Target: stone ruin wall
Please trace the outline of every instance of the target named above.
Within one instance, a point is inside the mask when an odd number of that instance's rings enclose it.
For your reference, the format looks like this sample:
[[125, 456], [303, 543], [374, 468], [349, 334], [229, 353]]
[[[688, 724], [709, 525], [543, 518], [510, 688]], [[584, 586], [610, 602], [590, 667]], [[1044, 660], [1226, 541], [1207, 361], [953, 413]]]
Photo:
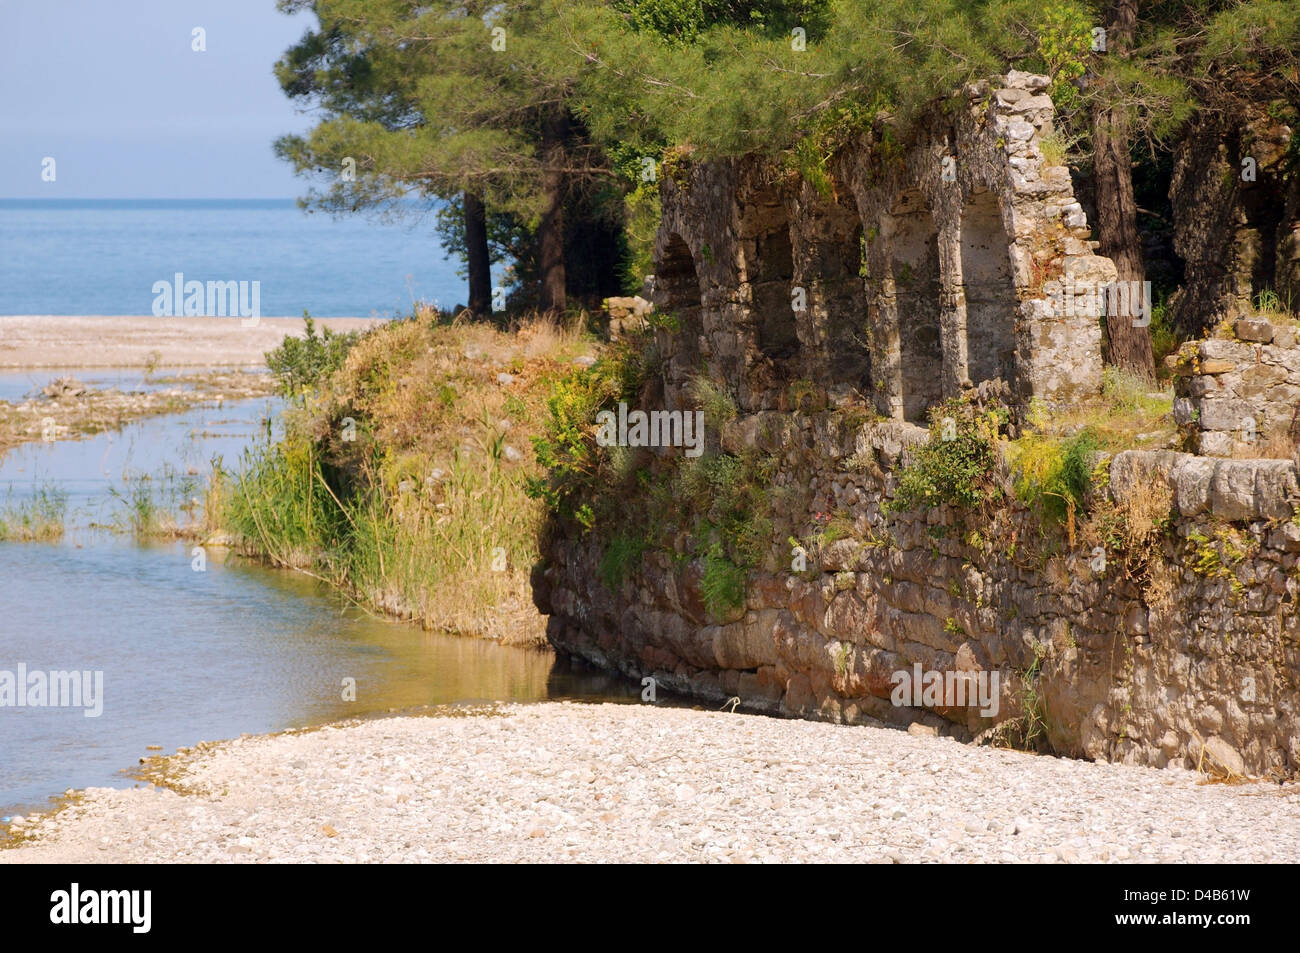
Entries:
[[[1052, 131], [1052, 108], [1043, 77], [1011, 72], [1002, 87], [972, 86], [964, 109], [926, 124], [927, 134], [903, 148], [868, 141], [842, 155], [830, 171], [834, 194], [823, 197], [812, 185], [752, 159], [695, 164], [662, 182], [663, 215], [656, 246], [655, 309], [678, 316], [680, 331], [660, 331], [660, 349], [672, 355], [666, 379], [668, 403], [678, 406], [689, 379], [701, 371], [728, 386], [743, 411], [782, 409], [788, 383], [803, 379], [825, 386], [832, 404], [864, 399], [884, 417], [922, 423], [936, 401], [1001, 377], [1015, 400], [1067, 401], [1100, 389], [1100, 326], [1084, 307], [1066, 308], [1043, 289], [1052, 280], [1083, 289], [1115, 281], [1113, 263], [1094, 254], [1086, 219], [1072, 192], [1068, 168], [1047, 162], [1039, 145]], [[799, 288], [805, 301], [791, 300]]]
[[[868, 148], [849, 152], [833, 170], [837, 196], [825, 199], [804, 182], [785, 183], [751, 160], [696, 165], [663, 183], [664, 216], [657, 247], [656, 306], [678, 317], [678, 329], [655, 331], [665, 360], [662, 393], [669, 406], [689, 405], [686, 387], [698, 372], [725, 383], [741, 411], [716, 439], [729, 451], [751, 448], [778, 456], [772, 495], [803, 502], [775, 515], [772, 558], [749, 576], [746, 605], [723, 619], [709, 617], [701, 590], [702, 562], [654, 551], [612, 592], [601, 580], [602, 542], [594, 535], [554, 533], [534, 576], [534, 595], [558, 651], [716, 703], [735, 697], [750, 710], [852, 723], [919, 724], [965, 740], [1024, 714], [1026, 673], [1036, 672], [1047, 736], [1058, 753], [1150, 765], [1206, 765], [1237, 774], [1300, 773], [1300, 623], [1300, 529], [1292, 515], [1300, 494], [1291, 460], [1218, 460], [1167, 451], [1122, 453], [1109, 462], [1109, 494], [1122, 503], [1167, 487], [1174, 522], [1152, 545], [1157, 574], [1141, 580], [1101, 566], [1083, 545], [1044, 559], [970, 536], [949, 507], [885, 515], [901, 469], [928, 434], [919, 424], [934, 402], [1000, 376], [1013, 403], [1036, 397], [1060, 403], [1099, 390], [1101, 361], [1097, 319], [1056, 314], [1041, 287], [1048, 277], [1104, 284], [1115, 277], [1112, 263], [1095, 255], [1065, 168], [1046, 164], [1037, 145], [1052, 123], [1044, 78], [1012, 73], [1001, 88], [968, 90], [967, 108], [882, 164]], [[894, 707], [890, 675], [918, 664], [936, 671], [999, 671], [1000, 712], [988, 720], [971, 708]], [[853, 534], [822, 548], [805, 573], [790, 572], [788, 537], [809, 535], [817, 512], [843, 513]], [[827, 410], [791, 408], [788, 385], [803, 378], [826, 387]], [[1028, 540], [1038, 518], [1011, 503], [1003, 533]], [[806, 289], [806, 309], [791, 308], [791, 287]], [[945, 155], [957, 156], [955, 181], [943, 180]], [[874, 407], [880, 419], [866, 422], [854, 405]]]
[[[1161, 566], [1152, 584], [1127, 580], [1117, 566], [1100, 570], [1087, 546], [1044, 561], [1012, 551], [992, 549], [964, 535], [959, 514], [946, 507], [885, 516], [881, 506], [893, 496], [897, 471], [924, 435], [910, 425], [882, 423], [853, 427], [839, 414], [796, 415], [773, 412], [742, 416], [725, 430], [728, 447], [752, 446], [781, 456], [773, 487], [807, 491], [808, 506], [779, 525], [777, 533], [807, 531], [816, 510], [841, 510], [854, 525], [853, 535], [823, 548], [804, 574], [771, 564], [750, 576], [746, 606], [719, 620], [705, 612], [699, 560], [682, 566], [668, 553], [650, 553], [634, 576], [613, 592], [601, 582], [602, 545], [593, 537], [556, 540], [534, 582], [537, 605], [550, 614], [548, 635], [557, 649], [638, 680], [650, 675], [662, 686], [718, 705], [735, 696], [750, 710], [852, 724], [925, 725], [968, 741], [1025, 712], [1022, 675], [1037, 668], [1047, 738], [1060, 754], [1155, 766], [1198, 764], [1234, 773], [1295, 775], [1300, 767], [1300, 628], [1295, 609], [1300, 593], [1300, 527], [1289, 517], [1298, 498], [1295, 465], [1283, 460], [1216, 460], [1167, 451], [1121, 453], [1110, 463], [1110, 491], [1124, 501], [1164, 483], [1172, 495], [1177, 518], [1154, 552]], [[919, 663], [926, 671], [999, 671], [1001, 695], [996, 719], [982, 719], [974, 708], [895, 708], [890, 675]], [[1207, 557], [1225, 526], [1236, 531], [1241, 557]], [[1029, 540], [1038, 517], [1012, 508], [1009, 531]]]
[[[1170, 189], [1173, 249], [1184, 264], [1181, 286], [1168, 302], [1172, 322], [1187, 335], [1197, 335], [1222, 321], [1250, 315], [1255, 297], [1264, 289], [1275, 291], [1283, 305], [1300, 309], [1300, 175], [1294, 174], [1293, 128], [1272, 114], [1268, 83], [1258, 93], [1264, 101], [1237, 104], [1233, 109], [1208, 110], [1195, 117], [1175, 149]], [[1244, 173], [1244, 159], [1251, 159], [1253, 179]]]
[[1232, 335], [1187, 342], [1170, 360], [1175, 376], [1174, 419], [1183, 435], [1185, 448], [1197, 454], [1223, 457], [1290, 456], [1300, 441], [1300, 331], [1290, 324], [1276, 324], [1261, 318], [1240, 318], [1230, 325]]

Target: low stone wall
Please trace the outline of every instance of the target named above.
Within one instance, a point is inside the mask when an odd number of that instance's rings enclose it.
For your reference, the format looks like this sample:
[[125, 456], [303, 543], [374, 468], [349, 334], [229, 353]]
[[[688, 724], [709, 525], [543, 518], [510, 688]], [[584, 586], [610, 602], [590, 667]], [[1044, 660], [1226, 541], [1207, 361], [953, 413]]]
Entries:
[[[1081, 539], [1043, 548], [1028, 545], [1041, 531], [1037, 516], [1015, 502], [999, 505], [995, 533], [948, 507], [886, 514], [902, 466], [927, 433], [905, 422], [850, 424], [844, 414], [766, 414], [743, 415], [724, 432], [725, 447], [748, 447], [780, 457], [772, 489], [803, 493], [807, 508], [777, 517], [769, 565], [750, 574], [745, 605], [723, 618], [710, 618], [701, 591], [702, 561], [651, 551], [613, 592], [600, 580], [601, 543], [593, 536], [556, 536], [534, 574], [535, 600], [550, 617], [548, 636], [557, 649], [637, 679], [651, 675], [662, 686], [720, 704], [735, 696], [749, 709], [849, 723], [923, 724], [968, 740], [1033, 710], [1054, 750], [1069, 755], [1158, 766], [1202, 764], [1235, 773], [1295, 775], [1300, 769], [1300, 630], [1296, 615], [1300, 526], [1291, 520], [1298, 487], [1290, 461], [1214, 461], [1171, 452], [1123, 452], [1110, 462], [1110, 493], [1119, 506], [1167, 500], [1168, 528], [1147, 537], [1134, 557], [1151, 563], [1148, 573], [1130, 573], [1123, 553]], [[891, 702], [895, 674], [919, 664], [926, 671], [999, 674], [998, 712], [984, 718], [974, 706], [899, 707]], [[837, 512], [852, 522], [852, 533], [809, 553], [807, 572], [793, 572], [785, 539], [811, 533], [818, 512]]]
[[1300, 437], [1300, 343], [1295, 326], [1275, 325], [1264, 319], [1245, 318], [1233, 323], [1234, 338], [1210, 338], [1186, 343], [1170, 361], [1176, 376], [1174, 419], [1184, 434], [1185, 449], [1205, 455], [1250, 457], [1260, 455], [1266, 446], [1279, 454]]

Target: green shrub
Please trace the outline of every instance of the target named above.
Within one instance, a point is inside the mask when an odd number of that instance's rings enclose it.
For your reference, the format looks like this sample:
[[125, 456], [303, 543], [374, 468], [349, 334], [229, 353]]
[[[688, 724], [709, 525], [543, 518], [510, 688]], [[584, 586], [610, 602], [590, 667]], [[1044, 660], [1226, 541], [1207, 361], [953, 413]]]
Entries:
[[692, 526], [700, 538], [719, 536], [726, 556], [740, 566], [751, 567], [759, 564], [772, 542], [773, 528], [770, 516], [771, 504], [767, 488], [776, 464], [775, 458], [750, 452], [740, 456], [722, 453], [681, 460], [667, 498], [660, 502], [667, 511], [665, 520]]
[[342, 365], [350, 349], [362, 335], [358, 330], [339, 334], [326, 327], [321, 334], [317, 335], [314, 321], [304, 310], [305, 334], [303, 338], [287, 336], [280, 345], [266, 354], [267, 367], [279, 380], [281, 392], [287, 396], [292, 396], [308, 389], [317, 387]]
[[730, 393], [704, 375], [698, 375], [691, 381], [691, 394], [704, 414], [707, 425], [716, 430], [735, 419], [737, 415], [737, 407]]
[[616, 397], [619, 389], [617, 380], [603, 372], [598, 364], [566, 376], [557, 381], [547, 402], [548, 415], [541, 435], [535, 436], [532, 441], [538, 462], [548, 471], [544, 478], [535, 478], [529, 482], [529, 495], [543, 501], [550, 510], [571, 518], [578, 503], [587, 499], [596, 482], [600, 450], [595, 441], [595, 415]]
[[636, 568], [646, 548], [646, 541], [639, 537], [635, 538], [622, 534], [612, 537], [607, 545], [599, 566], [599, 574], [606, 587], [612, 591], [617, 589], [626, 579], [632, 569]]
[[701, 590], [707, 611], [716, 619], [724, 617], [729, 611], [740, 608], [744, 604], [746, 589], [746, 571], [721, 555], [720, 547], [714, 547], [705, 558], [705, 566], [701, 584]]
[[912, 462], [900, 472], [895, 498], [887, 504], [887, 510], [898, 511], [946, 505], [969, 509], [986, 500], [1000, 496], [1001, 491], [995, 477], [999, 459], [996, 436], [1004, 417], [995, 411], [977, 414], [968, 402], [953, 397], [932, 410], [929, 442], [916, 450]]
[[1084, 498], [1091, 484], [1093, 460], [1099, 445], [1098, 436], [1092, 428], [1086, 428], [1072, 437], [1060, 438], [1036, 434], [1026, 435], [1013, 445], [1012, 466], [1016, 496], [1024, 503], [1040, 505], [1045, 518], [1057, 523], [1065, 522], [1083, 508]]
[[574, 371], [555, 381], [547, 403], [547, 417], [540, 434], [532, 439], [537, 460], [547, 472], [544, 477], [530, 479], [527, 486], [528, 496], [543, 501], [548, 510], [564, 518], [575, 519], [588, 528], [601, 518], [600, 501], [609, 502], [612, 482], [607, 468], [609, 454], [596, 444], [596, 415], [601, 410], [614, 409], [619, 401], [634, 399], [655, 359], [651, 349], [637, 347], [629, 342], [621, 342], [619, 346], [611, 347], [593, 366]]
[[232, 491], [225, 501], [223, 523], [236, 535], [253, 542], [256, 548], [278, 565], [301, 567], [312, 563], [317, 553], [336, 544], [341, 531], [340, 506], [323, 479], [317, 448], [309, 439], [290, 428], [282, 441], [259, 443], [245, 450], [239, 472], [232, 475]]

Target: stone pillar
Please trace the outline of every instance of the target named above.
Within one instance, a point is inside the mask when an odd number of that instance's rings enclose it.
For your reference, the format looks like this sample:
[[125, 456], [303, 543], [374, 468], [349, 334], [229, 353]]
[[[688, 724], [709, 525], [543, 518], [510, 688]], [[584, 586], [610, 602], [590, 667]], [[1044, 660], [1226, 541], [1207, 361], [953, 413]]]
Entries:
[[940, 317], [942, 356], [943, 360], [942, 375], [943, 393], [945, 397], [957, 396], [972, 385], [969, 374], [968, 339], [965, 293], [960, 270], [960, 230], [954, 223], [945, 223], [939, 230], [938, 246], [940, 270]]

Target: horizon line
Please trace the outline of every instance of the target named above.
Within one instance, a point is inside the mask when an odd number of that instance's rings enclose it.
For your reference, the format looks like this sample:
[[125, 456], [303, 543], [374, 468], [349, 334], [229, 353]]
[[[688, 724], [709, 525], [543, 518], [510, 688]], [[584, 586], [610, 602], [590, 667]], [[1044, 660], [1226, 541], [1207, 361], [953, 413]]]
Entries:
[[296, 201], [300, 196], [231, 196], [215, 197], [193, 196], [170, 197], [132, 196], [109, 197], [95, 196], [53, 196], [49, 197], [31, 196], [15, 196], [11, 197], [0, 197], [0, 201], [164, 201]]

